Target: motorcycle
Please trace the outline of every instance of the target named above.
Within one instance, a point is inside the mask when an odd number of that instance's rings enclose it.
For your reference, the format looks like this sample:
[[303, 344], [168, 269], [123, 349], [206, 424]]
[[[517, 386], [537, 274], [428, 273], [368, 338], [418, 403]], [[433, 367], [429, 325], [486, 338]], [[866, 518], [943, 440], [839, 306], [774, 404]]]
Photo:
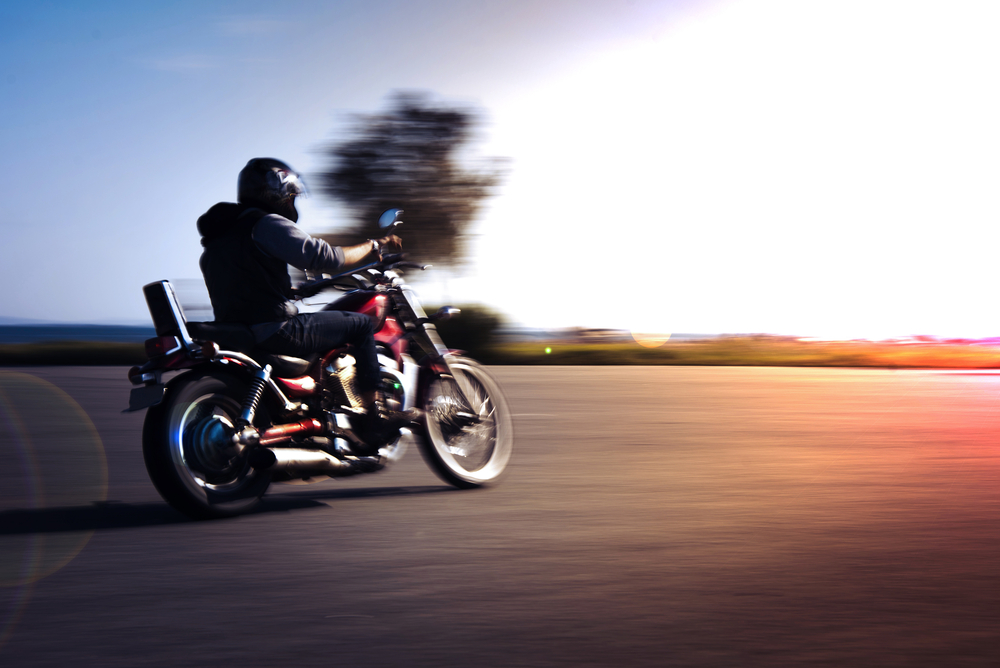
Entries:
[[[350, 418], [363, 412], [355, 382], [355, 359], [351, 346], [338, 347], [308, 360], [258, 351], [250, 328], [236, 323], [188, 322], [168, 280], [147, 284], [143, 289], [158, 336], [145, 342], [148, 362], [127, 372], [133, 387], [127, 412], [148, 409], [143, 428], [143, 453], [147, 471], [157, 491], [172, 507], [193, 518], [225, 517], [244, 513], [256, 506], [272, 482], [304, 484], [338, 477], [377, 472], [400, 460], [414, 440], [432, 470], [445, 482], [463, 489], [493, 484], [502, 476], [512, 454], [513, 424], [507, 402], [496, 379], [476, 361], [444, 345], [433, 323], [458, 315], [458, 309], [445, 307], [429, 317], [402, 276], [404, 270], [427, 269], [396, 254], [337, 275], [304, 283], [294, 290], [296, 298], [307, 298], [330, 288], [344, 292], [323, 309], [353, 311], [372, 318], [381, 376], [380, 389], [386, 405], [395, 410], [421, 408], [420, 423], [400, 430], [399, 436], [371, 455], [352, 427]], [[399, 224], [400, 209], [389, 209], [379, 218], [379, 226], [388, 234]], [[181, 372], [165, 381], [165, 373]]]

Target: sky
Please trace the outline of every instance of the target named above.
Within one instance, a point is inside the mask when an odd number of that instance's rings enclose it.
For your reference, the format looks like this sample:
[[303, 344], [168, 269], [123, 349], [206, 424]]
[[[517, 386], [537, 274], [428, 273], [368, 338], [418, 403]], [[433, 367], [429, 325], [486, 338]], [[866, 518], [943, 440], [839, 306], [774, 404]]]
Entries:
[[[485, 302], [523, 325], [609, 327], [648, 332], [767, 333], [836, 337], [1000, 336], [1000, 314], [992, 308], [1000, 181], [1000, 7], [996, 2], [896, 0], [569, 0], [485, 2], [376, 0], [333, 2], [0, 2], [0, 235], [0, 317], [95, 323], [146, 322], [141, 285], [164, 278], [199, 285], [197, 217], [215, 202], [235, 199], [236, 174], [251, 156], [278, 156], [309, 177], [327, 166], [323, 148], [348, 138], [354, 117], [383, 110], [394, 90], [428, 90], [436, 100], [479, 110], [485, 121], [470, 155], [509, 158], [507, 175], [472, 227], [470, 263], [462, 272], [430, 269], [416, 284], [427, 301]], [[311, 233], [349, 224], [346, 212], [316, 192], [300, 206], [300, 224]]]

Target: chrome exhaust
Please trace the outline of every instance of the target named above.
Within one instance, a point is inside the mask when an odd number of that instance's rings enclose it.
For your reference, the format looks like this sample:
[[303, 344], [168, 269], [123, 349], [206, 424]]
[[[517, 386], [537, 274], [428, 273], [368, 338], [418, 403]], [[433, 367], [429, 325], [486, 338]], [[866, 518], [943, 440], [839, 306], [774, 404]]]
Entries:
[[275, 463], [267, 470], [276, 471], [282, 471], [294, 477], [307, 477], [316, 475], [337, 476], [349, 475], [361, 471], [360, 462], [339, 459], [323, 451], [294, 448], [273, 448], [269, 450], [275, 455]]
[[380, 449], [378, 455], [348, 459], [340, 459], [322, 450], [277, 447], [261, 448], [274, 455], [274, 463], [266, 468], [270, 471], [280, 471], [294, 478], [302, 478], [322, 475], [332, 477], [344, 476], [375, 471], [395, 463], [400, 460], [415, 437], [410, 430], [404, 428], [396, 442]]

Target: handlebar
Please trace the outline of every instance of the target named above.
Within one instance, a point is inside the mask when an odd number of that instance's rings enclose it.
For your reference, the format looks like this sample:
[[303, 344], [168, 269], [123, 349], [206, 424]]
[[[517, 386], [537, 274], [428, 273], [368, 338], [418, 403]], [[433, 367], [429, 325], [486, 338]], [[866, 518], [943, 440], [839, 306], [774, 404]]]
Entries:
[[381, 260], [354, 268], [331, 277], [304, 283], [292, 289], [293, 298], [299, 299], [313, 296], [326, 289], [334, 286], [340, 281], [345, 278], [369, 269], [376, 269], [381, 272], [397, 269], [419, 269], [424, 270], [432, 265], [423, 265], [405, 260], [405, 254], [401, 253], [383, 255]]

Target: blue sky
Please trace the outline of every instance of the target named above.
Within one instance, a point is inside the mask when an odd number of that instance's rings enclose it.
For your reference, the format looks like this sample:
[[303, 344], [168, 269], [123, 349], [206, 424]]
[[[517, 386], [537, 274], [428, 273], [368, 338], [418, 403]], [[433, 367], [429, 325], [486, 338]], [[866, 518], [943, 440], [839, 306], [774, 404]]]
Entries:
[[[194, 222], [213, 202], [234, 199], [235, 175], [250, 156], [279, 156], [307, 175], [323, 168], [322, 146], [346, 138], [352, 114], [377, 112], [394, 89], [429, 90], [442, 100], [478, 107], [488, 118], [478, 153], [511, 158], [508, 179], [478, 221], [473, 268], [463, 276], [441, 272], [424, 287], [430, 298], [484, 299], [528, 324], [632, 327], [653, 331], [764, 331], [820, 335], [997, 334], [1000, 317], [990, 314], [997, 215], [998, 135], [998, 13], [991, 2], [953, 2], [737, 0], [696, 1], [586, 0], [538, 2], [343, 2], [5, 3], [0, 6], [0, 158], [3, 211], [0, 215], [0, 315], [78, 322], [144, 321], [141, 284], [162, 278], [197, 279], [199, 248]], [[320, 196], [303, 205], [302, 226], [317, 233], [344, 221], [344, 213]]]
[[[70, 320], [143, 319], [140, 285], [164, 277], [197, 277], [198, 242], [193, 220], [215, 201], [233, 198], [236, 173], [250, 156], [274, 154], [307, 173], [323, 166], [319, 148], [344, 136], [351, 114], [377, 112], [393, 89], [424, 89], [450, 100], [484, 109], [602, 44], [655, 32], [647, 22], [669, 21], [672, 6], [630, 2], [417, 3], [368, 0], [364, 2], [181, 2], [164, 3], [80, 2], [3, 3], [0, 13], [0, 80], [4, 121], [0, 128], [1, 166], [12, 177], [3, 180], [2, 280], [6, 286], [33, 285], [31, 290], [5, 290], [0, 299], [0, 315]], [[317, 198], [307, 204], [303, 223], [316, 231], [338, 222], [337, 212]]]

